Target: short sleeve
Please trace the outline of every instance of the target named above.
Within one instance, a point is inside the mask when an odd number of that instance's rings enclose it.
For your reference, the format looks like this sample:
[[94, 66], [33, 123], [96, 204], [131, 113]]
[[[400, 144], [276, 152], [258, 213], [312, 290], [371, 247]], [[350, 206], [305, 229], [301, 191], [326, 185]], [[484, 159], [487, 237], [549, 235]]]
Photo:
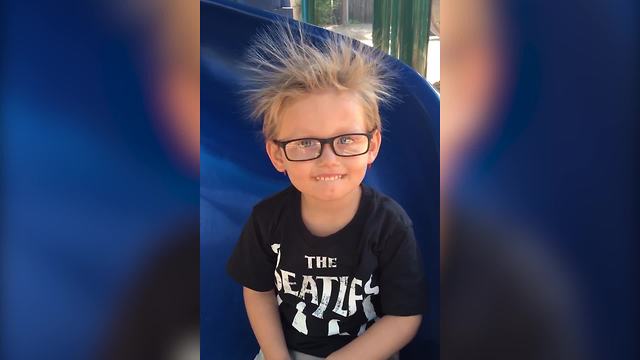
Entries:
[[233, 279], [245, 287], [249, 288], [256, 291], [268, 291], [274, 288], [275, 253], [271, 249], [267, 242], [267, 234], [264, 233], [264, 228], [258, 222], [254, 211], [245, 225], [238, 241], [227, 264], [227, 272]]
[[382, 311], [385, 315], [408, 316], [422, 314], [426, 308], [426, 288], [425, 279], [420, 252], [416, 242], [412, 226], [400, 225], [386, 240], [379, 256], [380, 302]]

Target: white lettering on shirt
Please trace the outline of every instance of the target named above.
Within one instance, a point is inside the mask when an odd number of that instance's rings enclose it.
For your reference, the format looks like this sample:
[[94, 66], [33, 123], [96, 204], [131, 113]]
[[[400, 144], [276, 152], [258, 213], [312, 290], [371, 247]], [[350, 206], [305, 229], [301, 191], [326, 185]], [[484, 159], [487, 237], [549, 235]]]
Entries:
[[354, 278], [351, 283], [349, 295], [349, 316], [355, 314], [356, 310], [356, 301], [358, 300], [362, 300], [363, 298], [362, 294], [356, 294], [356, 285], [362, 287], [362, 281], [356, 278]]
[[331, 300], [331, 287], [332, 289], [331, 283], [333, 280], [338, 281], [338, 278], [334, 276], [318, 276], [317, 278], [322, 281], [322, 298], [320, 301], [320, 306], [313, 312], [313, 316], [318, 317], [316, 318], [322, 319], [324, 312], [329, 304], [329, 300]]
[[296, 285], [296, 282], [290, 281], [289, 278], [290, 276], [294, 278], [295, 280], [295, 274], [284, 270], [281, 270], [282, 276], [282, 280], [284, 292], [298, 297], [298, 293], [291, 288], [292, 285]]
[[379, 292], [379, 288], [376, 284], [376, 286], [372, 288], [371, 286], [372, 278], [373, 278], [372, 275], [371, 275], [369, 280], [366, 283], [364, 287], [365, 294], [378, 294]]
[[307, 255], [303, 256], [307, 259], [307, 265], [308, 269], [312, 269], [313, 267], [313, 259], [316, 257], [312, 256], [305, 256]]
[[343, 307], [344, 299], [346, 294], [348, 278], [347, 276], [344, 276], [340, 277], [340, 284], [339, 288], [338, 297], [335, 305], [333, 311], [337, 314], [341, 315], [342, 316], [347, 316], [347, 310], [342, 308]]
[[272, 251], [277, 254], [277, 258], [276, 269], [279, 265], [281, 256], [280, 248], [280, 244], [272, 244], [271, 247]]
[[278, 291], [281, 291], [282, 289], [282, 280], [279, 274], [277, 268], [274, 272], [276, 287]]
[[303, 280], [299, 294], [299, 297], [305, 301], [305, 294], [311, 294], [311, 302], [316, 305], [318, 305], [318, 297], [317, 286], [315, 281], [312, 276], [303, 275]]
[[[335, 298], [332, 310], [334, 313], [345, 317], [354, 315], [357, 311], [360, 302], [367, 320], [371, 320], [379, 318], [372, 303], [372, 295], [379, 294], [379, 286], [371, 286], [373, 279], [373, 274], [364, 285], [362, 280], [345, 276], [338, 277], [302, 275], [302, 282], [299, 290], [293, 288], [297, 284], [296, 279], [296, 274], [282, 269], [276, 269], [275, 273], [277, 290], [297, 297], [310, 304], [318, 305], [312, 315], [322, 320], [326, 311], [332, 299], [332, 293], [337, 290], [337, 297]], [[322, 283], [322, 293], [319, 295], [318, 280]], [[305, 296], [310, 295], [310, 300]], [[333, 281], [337, 282], [334, 287]]]
[[332, 287], [331, 281], [338, 281], [337, 277], [319, 276], [316, 278], [323, 281], [322, 296], [320, 304], [318, 308], [314, 311], [313, 315], [318, 318], [322, 319], [325, 311], [329, 303], [331, 295]]
[[314, 259], [315, 261], [315, 268], [337, 268], [337, 258], [331, 258], [323, 256], [308, 256], [306, 255], [304, 256], [307, 261], [307, 269], [313, 269]]
[[[372, 278], [372, 274], [369, 279], [364, 286], [364, 292], [368, 295], [364, 300], [362, 304], [365, 315], [369, 321], [378, 317], [375, 311], [375, 309], [371, 301], [371, 295], [379, 294], [379, 288], [380, 287], [376, 286], [372, 288], [371, 285], [373, 277]], [[365, 330], [361, 329], [361, 332]], [[360, 335], [361, 333], [357, 334]]]

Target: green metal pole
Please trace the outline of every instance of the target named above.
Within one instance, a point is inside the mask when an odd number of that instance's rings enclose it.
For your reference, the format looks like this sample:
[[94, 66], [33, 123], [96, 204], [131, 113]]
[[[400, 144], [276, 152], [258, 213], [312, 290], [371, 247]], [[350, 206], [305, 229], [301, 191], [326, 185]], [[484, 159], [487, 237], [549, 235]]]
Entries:
[[317, 25], [316, 10], [316, 0], [307, 0], [307, 8], [308, 20], [307, 22], [312, 24]]
[[382, 48], [382, 15], [383, 17], [382, 10], [382, 0], [374, 0], [373, 7], [373, 12], [372, 35], [372, 42], [374, 47], [380, 49]]
[[391, 0], [382, 0], [382, 20], [383, 18], [382, 27], [382, 45], [381, 49], [386, 53], [390, 52], [389, 51], [390, 33], [390, 21], [389, 14], [391, 6]]
[[308, 9], [307, 11], [308, 5], [307, 0], [301, 0], [301, 17], [302, 22], [308, 23], [309, 22], [308, 15]]
[[401, 7], [400, 1], [396, 0], [390, 0], [390, 37], [390, 49], [389, 54], [399, 59], [399, 50], [398, 52], [399, 44], [399, 31], [400, 21], [399, 14]]
[[429, 28], [432, 0], [374, 0], [373, 39], [374, 46], [390, 55], [395, 57], [412, 67], [419, 73], [426, 77]]
[[391, 4], [391, 0], [374, 0], [374, 19], [372, 31], [373, 31], [373, 45], [377, 48], [386, 53], [389, 53], [389, 33], [390, 29], [389, 12]]
[[414, 38], [415, 40], [413, 46], [413, 55], [411, 63], [415, 70], [426, 77], [427, 56], [429, 37], [430, 10], [431, 0], [417, 0], [415, 4], [416, 6], [413, 13], [414, 33]]
[[401, 7], [399, 17], [400, 17], [399, 32], [399, 59], [411, 66], [412, 64], [414, 41], [414, 26], [413, 19], [414, 1], [403, 1]]
[[424, 6], [425, 12], [425, 16], [423, 17], [425, 24], [421, 28], [421, 36], [425, 41], [423, 47], [425, 49], [420, 51], [423, 53], [424, 63], [423, 69], [425, 71], [421, 72], [425, 78], [427, 74], [428, 56], [429, 35], [430, 29], [431, 17], [432, 5], [433, 1], [429, 0], [424, 0], [425, 2]]

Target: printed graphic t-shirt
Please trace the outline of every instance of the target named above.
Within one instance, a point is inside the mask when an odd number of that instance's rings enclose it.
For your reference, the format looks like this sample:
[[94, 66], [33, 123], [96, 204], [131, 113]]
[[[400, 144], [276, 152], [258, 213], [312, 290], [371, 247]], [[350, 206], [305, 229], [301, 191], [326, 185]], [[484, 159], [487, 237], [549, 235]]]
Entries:
[[408, 316], [422, 314], [426, 303], [426, 289], [419, 251], [415, 240], [411, 221], [404, 211], [394, 200], [362, 184], [362, 195], [354, 218], [340, 231], [325, 237], [317, 237], [310, 233], [303, 222], [301, 214], [301, 193], [292, 186], [257, 204], [254, 208], [227, 265], [227, 270], [231, 277], [244, 286], [256, 291], [275, 290], [286, 343], [289, 348], [311, 355], [325, 357], [364, 333], [376, 320], [384, 315]]

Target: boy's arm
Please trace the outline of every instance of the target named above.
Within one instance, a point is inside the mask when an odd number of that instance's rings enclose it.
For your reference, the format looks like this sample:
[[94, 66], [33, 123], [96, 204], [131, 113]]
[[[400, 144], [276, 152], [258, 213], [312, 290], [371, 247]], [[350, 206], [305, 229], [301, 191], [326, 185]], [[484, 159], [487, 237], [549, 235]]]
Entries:
[[386, 360], [405, 346], [415, 335], [418, 329], [422, 319], [422, 315], [406, 316], [396, 316], [386, 315], [377, 321], [363, 334], [342, 348], [330, 355], [326, 360], [357, 359], [375, 359]]
[[289, 354], [284, 337], [280, 317], [278, 311], [278, 304], [273, 290], [265, 292], [260, 292], [244, 287], [243, 288], [243, 293], [245, 305], [250, 323], [253, 331], [259, 344], [265, 360], [289, 360]]

